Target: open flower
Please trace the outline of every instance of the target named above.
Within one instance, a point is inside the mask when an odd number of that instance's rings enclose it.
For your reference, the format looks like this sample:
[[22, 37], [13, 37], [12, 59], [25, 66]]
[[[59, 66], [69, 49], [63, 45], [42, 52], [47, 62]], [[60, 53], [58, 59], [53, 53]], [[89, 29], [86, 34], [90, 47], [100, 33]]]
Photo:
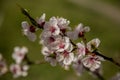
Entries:
[[49, 34], [49, 32], [42, 32], [41, 36], [40, 37], [41, 39], [40, 43], [45, 46], [49, 48], [49, 50], [56, 51], [57, 52], [61, 52], [65, 50], [72, 50], [73, 48], [72, 43], [71, 45], [70, 41], [68, 37], [62, 37], [59, 35], [54, 36]]
[[0, 76], [4, 74], [8, 71], [6, 62], [5, 61], [3, 58], [2, 54], [0, 54]]
[[79, 37], [81, 37], [85, 35], [83, 34], [90, 31], [90, 28], [88, 27], [83, 27], [83, 24], [80, 23], [75, 29], [75, 30], [71, 32], [67, 32], [67, 34], [71, 39], [75, 40]]
[[44, 56], [45, 61], [49, 62], [52, 66], [56, 66], [57, 62], [56, 60], [56, 56], [53, 51], [50, 51], [47, 47], [43, 46], [42, 51], [42, 53]]
[[13, 74], [13, 77], [16, 78], [20, 77], [21, 76], [26, 77], [28, 74], [28, 72], [27, 72], [29, 68], [29, 66], [28, 65], [24, 65], [22, 66], [19, 64], [13, 64], [10, 66], [10, 70]]
[[87, 43], [87, 49], [91, 52], [95, 50], [96, 48], [97, 50], [98, 45], [99, 47], [100, 41], [98, 38], [96, 38], [92, 40]]
[[62, 17], [54, 17], [50, 18], [53, 19], [57, 20], [57, 24], [60, 29], [63, 33], [67, 30], [65, 29], [70, 29], [70, 27], [68, 26], [70, 22], [71, 21], [69, 21], [66, 19]]
[[45, 22], [44, 27], [44, 31], [46, 32], [50, 32], [51, 35], [59, 35], [60, 31], [60, 29], [57, 24], [57, 20], [52, 18], [47, 22]]
[[56, 58], [58, 62], [60, 62], [66, 67], [70, 65], [71, 65], [71, 64], [74, 59], [74, 54], [71, 52], [65, 50], [63, 53], [59, 53], [57, 54], [57, 58]]
[[64, 50], [71, 51], [73, 48], [72, 43], [71, 45], [70, 41], [68, 37], [63, 37], [56, 39], [56, 41], [52, 44], [57, 46], [51, 47], [51, 49], [57, 52], [63, 52]]
[[40, 36], [40, 40], [41, 38], [40, 43], [45, 46], [50, 46], [56, 42], [54, 41], [58, 41], [56, 40], [62, 38], [60, 35], [56, 35], [54, 36], [50, 34], [50, 32], [45, 31], [44, 33], [44, 30]]
[[94, 71], [99, 68], [100, 68], [101, 62], [101, 61], [105, 61], [104, 60], [102, 57], [95, 55], [87, 55], [86, 57], [82, 59], [82, 62], [84, 66], [88, 68], [92, 71]]
[[26, 54], [28, 51], [29, 50], [25, 47], [19, 48], [21, 47], [16, 47], [15, 46], [14, 51], [12, 55], [13, 60], [14, 59], [16, 63], [20, 64], [24, 58]]
[[85, 55], [85, 51], [86, 53], [85, 49], [86, 51], [85, 46], [85, 45], [81, 43], [77, 43], [77, 55], [79, 59], [82, 59]]
[[21, 24], [23, 29], [23, 34], [28, 37], [29, 40], [31, 41], [35, 41], [36, 40], [36, 36], [34, 32], [35, 32], [35, 27], [29, 25], [27, 21], [23, 21]]

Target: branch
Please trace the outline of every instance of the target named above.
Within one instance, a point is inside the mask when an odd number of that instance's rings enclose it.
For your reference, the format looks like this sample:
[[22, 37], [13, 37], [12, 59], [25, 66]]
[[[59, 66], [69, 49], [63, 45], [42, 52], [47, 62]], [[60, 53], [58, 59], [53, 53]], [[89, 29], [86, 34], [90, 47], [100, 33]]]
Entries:
[[106, 80], [104, 78], [99, 72], [95, 71], [93, 72], [88, 68], [84, 66], [83, 66], [87, 71], [92, 73], [98, 77], [98, 79], [102, 80]]
[[27, 63], [29, 65], [33, 65], [34, 64], [39, 65], [37, 64], [42, 64], [47, 63], [43, 60], [41, 60], [31, 61], [27, 56], [27, 54], [24, 58], [24, 59]]
[[42, 29], [42, 27], [37, 23], [35, 19], [31, 17], [27, 10], [23, 8], [18, 4], [17, 5], [20, 9], [23, 14], [27, 17], [28, 17], [31, 23], [35, 26], [37, 26], [37, 27]]
[[113, 58], [107, 57], [103, 55], [99, 52], [98, 53], [96, 50], [92, 52], [99, 56], [103, 57], [104, 59], [109, 61], [110, 62], [111, 62], [116, 65], [120, 67], [120, 63], [116, 62]]

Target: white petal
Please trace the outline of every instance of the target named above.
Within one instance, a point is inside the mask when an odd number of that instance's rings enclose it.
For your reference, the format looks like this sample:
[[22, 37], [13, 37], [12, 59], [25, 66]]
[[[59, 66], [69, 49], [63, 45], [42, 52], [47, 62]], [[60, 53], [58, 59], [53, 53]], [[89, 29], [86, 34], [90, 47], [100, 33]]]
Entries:
[[21, 76], [22, 75], [24, 77], [25, 77], [29, 74], [26, 72], [22, 72]]
[[69, 53], [69, 56], [65, 57], [64, 61], [62, 62], [66, 65], [70, 65], [74, 59], [74, 54], [73, 53]]
[[79, 33], [79, 32], [83, 31], [83, 24], [82, 23], [78, 24], [79, 25], [75, 28], [75, 32]]
[[21, 49], [21, 53], [22, 53], [26, 54], [28, 51], [27, 47], [22, 47]]
[[78, 56], [80, 59], [84, 56], [85, 56], [85, 45], [82, 44], [82, 43], [78, 43], [76, 44], [78, 48], [77, 52]]
[[36, 36], [35, 33], [30, 32], [29, 31], [27, 35], [29, 40], [34, 42], [36, 40]]
[[27, 71], [29, 68], [29, 66], [27, 65], [25, 65], [21, 68], [23, 68], [23, 71]]
[[87, 43], [87, 49], [92, 52], [94, 49], [95, 48], [97, 48], [99, 46], [100, 42], [101, 41], [97, 38], [96, 38], [92, 40]]
[[90, 30], [90, 27], [84, 27], [84, 31], [87, 32], [91, 31]]
[[48, 56], [50, 55], [50, 52], [48, 48], [47, 47], [43, 47], [41, 52], [42, 52], [43, 55]]
[[27, 21], [23, 21], [21, 24], [23, 29], [26, 30], [24, 29], [29, 29], [29, 25]]
[[14, 52], [19, 52], [20, 51], [20, 47], [17, 46], [14, 48]]
[[64, 59], [64, 56], [63, 55], [59, 53], [56, 58], [57, 61], [60, 62]]
[[46, 14], [44, 12], [41, 17], [37, 20], [37, 23], [40, 24], [45, 21]]

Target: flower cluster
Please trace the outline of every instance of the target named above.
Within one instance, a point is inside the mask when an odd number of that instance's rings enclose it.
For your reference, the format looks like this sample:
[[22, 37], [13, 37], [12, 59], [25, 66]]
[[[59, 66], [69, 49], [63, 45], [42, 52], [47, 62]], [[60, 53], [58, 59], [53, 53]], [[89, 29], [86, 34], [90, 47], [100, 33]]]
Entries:
[[[46, 17], [46, 15], [44, 14], [39, 18], [36, 19], [36, 20], [32, 18], [26, 10], [20, 7], [23, 14], [29, 18], [31, 23], [30, 25], [27, 21], [24, 21], [21, 23], [23, 35], [25, 35], [29, 40], [33, 42], [37, 39], [37, 35], [34, 33], [40, 29], [42, 29], [42, 31], [39, 37], [39, 44], [43, 45], [42, 46], [41, 52], [44, 57], [44, 60], [49, 63], [53, 66], [56, 66], [57, 64], [64, 68], [65, 70], [69, 70], [70, 67], [72, 66], [72, 67], [76, 73], [76, 74], [80, 76], [84, 71], [85, 70], [89, 71], [90, 72], [94, 75], [95, 75], [102, 80], [104, 80], [104, 79], [101, 75], [101, 62], [107, 60], [113, 63], [118, 66], [120, 66], [120, 64], [113, 59], [105, 56], [100, 53], [98, 49], [98, 48], [100, 44], [100, 40], [97, 38], [95, 38], [89, 41], [86, 40], [85, 34], [90, 31], [90, 28], [87, 26], [84, 27], [82, 23], [78, 24], [73, 31], [70, 26], [69, 27], [70, 21], [62, 17], [51, 17], [47, 22]], [[27, 76], [28, 74], [29, 65], [34, 64], [39, 64], [43, 62], [37, 61], [31, 61], [27, 56], [28, 50], [27, 48], [23, 46], [24, 47], [16, 47], [14, 48], [14, 52], [12, 53], [12, 57], [14, 61], [15, 62], [10, 65], [9, 70], [8, 67], [5, 60], [2, 55], [1, 53], [0, 56], [0, 75], [1, 75], [5, 74], [8, 70], [13, 74], [13, 76], [14, 78], [23, 77]], [[120, 78], [120, 73], [119, 73], [110, 80], [119, 80]], [[79, 42], [76, 41], [80, 40], [79, 41]]]
[[28, 68], [29, 70], [29, 66], [25, 64], [22, 64], [22, 63], [25, 58], [26, 54], [28, 51], [29, 50], [25, 47], [19, 48], [21, 47], [16, 47], [15, 46], [14, 51], [12, 55], [12, 57], [14, 60], [16, 62], [10, 65], [10, 70], [13, 74], [13, 77], [16, 78], [20, 76], [24, 76], [23, 77], [27, 76], [28, 73], [27, 72]]
[[0, 76], [6, 73], [8, 70], [6, 62], [1, 53], [0, 54]]
[[[25, 21], [22, 22], [23, 32], [24, 30], [24, 35], [26, 35], [30, 41], [35, 41], [36, 37], [35, 32], [41, 27], [43, 29], [43, 30], [40, 35], [40, 44], [42, 44], [42, 49], [41, 51], [44, 56], [45, 61], [49, 62], [52, 66], [56, 66], [56, 64], [57, 64], [61, 65], [64, 69], [68, 70], [71, 64], [72, 65], [73, 65], [74, 70], [77, 71], [77, 74], [81, 74], [83, 72], [83, 68], [87, 68], [94, 72], [95, 71], [99, 69], [101, 64], [102, 63], [100, 62], [105, 60], [101, 57], [95, 54], [94, 51], [96, 51], [100, 43], [100, 40], [97, 38], [94, 39], [88, 42], [84, 39], [85, 33], [89, 32], [90, 30], [90, 28], [88, 26], [84, 27], [82, 23], [76, 26], [76, 28], [72, 31], [69, 25], [70, 23], [70, 21], [61, 17], [52, 17], [47, 21], [45, 20], [46, 16], [44, 13], [40, 18], [36, 20], [37, 23], [40, 27], [30, 26], [29, 26], [27, 22]], [[75, 40], [79, 38], [81, 38], [81, 41], [77, 43], [73, 42]]]

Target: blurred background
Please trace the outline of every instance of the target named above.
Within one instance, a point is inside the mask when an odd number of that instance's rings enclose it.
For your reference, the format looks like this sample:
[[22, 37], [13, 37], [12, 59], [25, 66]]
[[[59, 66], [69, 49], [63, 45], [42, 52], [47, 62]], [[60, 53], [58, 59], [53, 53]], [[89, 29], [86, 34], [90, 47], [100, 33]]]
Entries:
[[[86, 35], [88, 39], [89, 41], [90, 39], [98, 37], [101, 41], [101, 43], [99, 48], [102, 53], [107, 56], [115, 58], [115, 59], [120, 61], [120, 10], [120, 0], [0, 0], [0, 51], [7, 60], [8, 64], [11, 64], [13, 61], [11, 57], [11, 55], [15, 46], [27, 46], [29, 49], [29, 53], [28, 55], [30, 59], [34, 61], [34, 60], [43, 59], [43, 57], [41, 54], [41, 47], [38, 43], [39, 39], [35, 42], [30, 42], [27, 38], [22, 35], [21, 28], [21, 22], [25, 20], [28, 20], [20, 11], [16, 4], [20, 4], [24, 9], [25, 7], [34, 18], [39, 17], [43, 14], [41, 13], [46, 13], [47, 17], [47, 21], [50, 17], [54, 16], [58, 16], [66, 18], [71, 21], [70, 26], [74, 27], [76, 25], [80, 23], [82, 23], [86, 26], [90, 26], [91, 28], [91, 32], [90, 32]], [[43, 64], [39, 65], [33, 65], [30, 67], [29, 74], [26, 78], [21, 77], [16, 79], [15, 80], [89, 80], [99, 80], [94, 78], [87, 72], [86, 72], [81, 76], [80, 77], [76, 76], [76, 75], [72, 69], [68, 71], [66, 71], [59, 66], [53, 67], [52, 67], [48, 64]], [[106, 61], [102, 63], [103, 71], [103, 75], [106, 79], [107, 80], [109, 79], [118, 72], [119, 72], [119, 68], [115, 65], [107, 61]], [[9, 73], [2, 76], [0, 76], [0, 80], [14, 80], [14, 79], [13, 78], [11, 73]], [[36, 33], [39, 34], [39, 32]]]

